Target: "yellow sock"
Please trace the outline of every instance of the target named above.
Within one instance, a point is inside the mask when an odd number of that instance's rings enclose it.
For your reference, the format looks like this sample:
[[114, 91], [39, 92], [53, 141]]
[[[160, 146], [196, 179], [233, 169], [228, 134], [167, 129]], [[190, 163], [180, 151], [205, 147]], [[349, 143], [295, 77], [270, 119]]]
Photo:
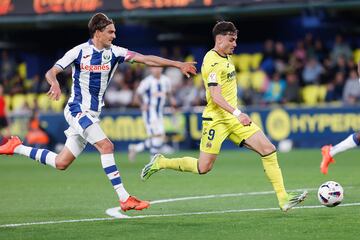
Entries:
[[198, 173], [198, 159], [191, 157], [173, 158], [169, 158], [161, 157], [157, 162], [157, 166], [161, 169], [171, 169], [179, 171], [187, 172]]
[[277, 196], [279, 203], [280, 204], [287, 200], [287, 193], [284, 186], [282, 174], [281, 170], [278, 164], [276, 152], [272, 153], [272, 154], [265, 156], [262, 157], [263, 166], [266, 174], [268, 178], [272, 184]]

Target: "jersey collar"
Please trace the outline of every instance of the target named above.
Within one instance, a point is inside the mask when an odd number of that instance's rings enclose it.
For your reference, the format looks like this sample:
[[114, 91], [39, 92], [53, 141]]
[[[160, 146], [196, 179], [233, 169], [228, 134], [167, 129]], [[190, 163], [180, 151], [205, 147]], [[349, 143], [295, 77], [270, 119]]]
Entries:
[[214, 49], [211, 50], [213, 51], [219, 56], [223, 58], [226, 58], [227, 60], [227, 56], [223, 56], [218, 53], [218, 52]]

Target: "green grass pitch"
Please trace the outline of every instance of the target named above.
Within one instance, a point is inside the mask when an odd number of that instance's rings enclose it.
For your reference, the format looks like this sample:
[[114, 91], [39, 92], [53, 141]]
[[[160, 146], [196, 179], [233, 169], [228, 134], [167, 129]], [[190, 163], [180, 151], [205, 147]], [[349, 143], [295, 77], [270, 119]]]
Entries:
[[[257, 154], [249, 151], [222, 151], [212, 171], [208, 174], [200, 176], [189, 173], [181, 173], [169, 170], [159, 172], [145, 182], [140, 181], [139, 174], [144, 164], [148, 162], [150, 156], [146, 153], [138, 155], [136, 163], [130, 163], [124, 153], [116, 154], [117, 163], [125, 186], [130, 193], [143, 199], [153, 200], [174, 199], [185, 197], [195, 197], [181, 201], [161, 202], [153, 205], [147, 210], [136, 212], [126, 212], [130, 216], [145, 216], [145, 218], [121, 219], [112, 219], [104, 213], [106, 209], [118, 206], [117, 198], [102, 169], [98, 154], [94, 153], [82, 154], [68, 170], [61, 172], [19, 156], [0, 156], [0, 240], [12, 239], [128, 239], [236, 239], [359, 239], [358, 234], [360, 223], [360, 205], [344, 206], [353, 203], [360, 203], [360, 163], [359, 150], [352, 150], [338, 155], [336, 164], [331, 165], [327, 176], [322, 175], [319, 170], [320, 158], [320, 150], [296, 150], [289, 153], [279, 153], [279, 160], [287, 189], [309, 189], [309, 197], [302, 205], [310, 208], [296, 208], [285, 214], [278, 209], [275, 193], [267, 194], [272, 188], [263, 171], [261, 161]], [[340, 206], [333, 208], [320, 207], [316, 195], [319, 185], [329, 179], [341, 183], [345, 191], [344, 201]], [[181, 151], [176, 156], [188, 155], [197, 157], [198, 151], [189, 152]], [[35, 224], [10, 227], [7, 224], [22, 224], [29, 223]], [[87, 222], [77, 222], [87, 218]], [[202, 199], [198, 196], [208, 196]]]

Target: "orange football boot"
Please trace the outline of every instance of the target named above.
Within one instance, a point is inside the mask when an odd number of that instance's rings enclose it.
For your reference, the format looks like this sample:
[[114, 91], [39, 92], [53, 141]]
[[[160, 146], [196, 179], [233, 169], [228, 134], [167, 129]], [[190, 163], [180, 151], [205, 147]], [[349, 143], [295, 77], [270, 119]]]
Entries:
[[11, 138], [4, 144], [0, 146], [0, 154], [7, 155], [13, 155], [14, 153], [14, 149], [18, 146], [22, 144], [22, 142], [19, 137], [15, 136], [11, 136]]
[[333, 157], [332, 158], [330, 154], [330, 150], [332, 146], [333, 145], [326, 145], [321, 148], [322, 160], [320, 167], [320, 169], [323, 174], [327, 174], [328, 170], [329, 163], [330, 164], [335, 162], [335, 161]]
[[128, 210], [142, 210], [147, 208], [151, 205], [150, 204], [148, 201], [144, 201], [140, 200], [134, 196], [129, 196], [129, 197], [125, 202], [121, 202], [120, 200], [120, 206], [121, 208], [124, 212]]

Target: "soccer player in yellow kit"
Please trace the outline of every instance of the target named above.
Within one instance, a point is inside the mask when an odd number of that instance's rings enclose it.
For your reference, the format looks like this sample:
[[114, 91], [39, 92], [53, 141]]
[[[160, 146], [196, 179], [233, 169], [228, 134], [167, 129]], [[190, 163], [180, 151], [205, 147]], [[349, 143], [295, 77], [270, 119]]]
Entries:
[[266, 174], [272, 184], [277, 196], [281, 210], [286, 211], [303, 201], [307, 195], [306, 190], [300, 194], [288, 194], [284, 187], [282, 174], [278, 164], [276, 150], [275, 146], [271, 143], [258, 126], [252, 122], [248, 115], [240, 111], [237, 107], [237, 85], [235, 68], [231, 59], [231, 55], [236, 47], [237, 33], [238, 31], [232, 22], [221, 21], [216, 24], [213, 29], [213, 36], [215, 40], [215, 47], [206, 53], [201, 70], [206, 90], [207, 105], [202, 116], [202, 135], [200, 147], [200, 155], [198, 159], [192, 157], [172, 158], [167, 158], [160, 154], [154, 156], [150, 162], [142, 169], [141, 178], [144, 180], [148, 179], [151, 175], [162, 169], [171, 169], [186, 172], [192, 172], [198, 174], [204, 174], [210, 171], [220, 151], [222, 143], [227, 137], [236, 144], [240, 146], [244, 146], [258, 153], [261, 157]]

